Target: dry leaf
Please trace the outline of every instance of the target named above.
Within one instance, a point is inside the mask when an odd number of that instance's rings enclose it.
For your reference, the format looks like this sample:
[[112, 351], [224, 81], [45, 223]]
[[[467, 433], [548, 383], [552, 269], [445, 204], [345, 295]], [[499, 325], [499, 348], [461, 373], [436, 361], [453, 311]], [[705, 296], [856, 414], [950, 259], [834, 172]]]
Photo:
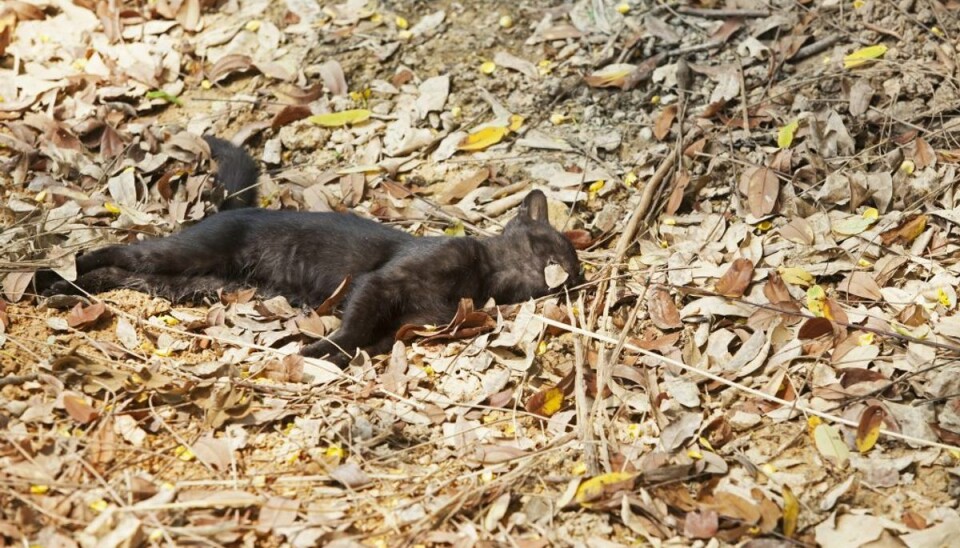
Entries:
[[99, 412], [87, 402], [84, 396], [71, 392], [64, 392], [62, 395], [62, 403], [69, 416], [80, 424], [89, 424], [99, 417]]
[[314, 115], [307, 118], [309, 122], [325, 127], [340, 127], [358, 124], [367, 121], [373, 112], [365, 109], [353, 109], [336, 112]]
[[110, 316], [103, 302], [99, 301], [85, 307], [82, 303], [78, 303], [69, 313], [66, 319], [69, 326], [76, 329], [83, 329], [91, 326], [98, 322], [101, 318], [107, 319]]
[[754, 268], [753, 263], [747, 259], [740, 258], [734, 261], [717, 282], [715, 288], [719, 294], [729, 297], [741, 297], [749, 285], [752, 279]]
[[784, 485], [782, 491], [784, 503], [783, 510], [783, 532], [786, 537], [791, 537], [795, 534], [798, 522], [800, 507], [799, 501], [792, 491], [788, 486]]
[[509, 128], [500, 126], [489, 126], [475, 131], [463, 138], [457, 146], [457, 149], [463, 151], [480, 151], [498, 143], [510, 132]]
[[615, 87], [626, 89], [634, 74], [637, 70], [637, 66], [630, 64], [611, 64], [585, 77], [585, 81], [589, 86], [598, 88]]
[[876, 405], [871, 405], [862, 412], [858, 425], [855, 441], [857, 449], [861, 454], [869, 451], [872, 449], [879, 437], [881, 427], [886, 416], [886, 412], [883, 407]]
[[778, 199], [780, 186], [776, 173], [771, 169], [764, 167], [752, 167], [745, 172], [741, 181], [741, 190], [746, 186], [746, 194], [751, 215], [758, 218], [772, 213]]
[[827, 460], [839, 468], [845, 468], [849, 460], [849, 450], [835, 427], [825, 423], [821, 423], [814, 428], [813, 434], [816, 447], [820, 454]]
[[895, 243], [900, 243], [906, 245], [910, 243], [926, 230], [928, 219], [927, 215], [920, 214], [909, 218], [895, 228], [883, 232], [880, 236], [882, 242], [886, 247]]
[[580, 484], [576, 492], [575, 500], [583, 506], [588, 506], [596, 503], [619, 491], [626, 491], [631, 490], [638, 475], [636, 473], [622, 472], [613, 472], [596, 476], [584, 481]]
[[679, 312], [670, 294], [665, 289], [657, 288], [651, 291], [647, 301], [647, 311], [656, 327], [663, 330], [668, 330], [682, 327], [682, 324]]
[[654, 135], [658, 141], [662, 141], [667, 136], [676, 117], [678, 110], [678, 104], [672, 104], [665, 108], [660, 114], [653, 128]]

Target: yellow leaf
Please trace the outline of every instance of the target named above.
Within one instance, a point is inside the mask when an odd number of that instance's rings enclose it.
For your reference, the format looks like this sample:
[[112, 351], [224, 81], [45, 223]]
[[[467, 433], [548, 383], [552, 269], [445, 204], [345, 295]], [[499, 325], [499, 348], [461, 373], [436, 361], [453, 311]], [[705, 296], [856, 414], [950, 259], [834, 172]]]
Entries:
[[795, 133], [799, 126], [799, 120], [796, 119], [778, 130], [777, 142], [780, 149], [788, 149], [792, 144]]
[[783, 485], [783, 498], [784, 502], [783, 513], [783, 532], [785, 536], [792, 537], [796, 531], [800, 508], [799, 502], [788, 486]]
[[116, 204], [112, 202], [104, 202], [104, 208], [110, 213], [114, 215], [120, 215], [121, 211], [120, 207]]
[[882, 424], [886, 414], [884, 408], [878, 405], [870, 405], [862, 413], [859, 421], [855, 439], [855, 444], [858, 450], [861, 454], [865, 453], [872, 449], [879, 437]]
[[860, 215], [855, 215], [834, 222], [831, 227], [834, 233], [841, 235], [850, 236], [859, 234], [863, 232], [873, 224], [876, 220]]
[[541, 408], [543, 416], [551, 416], [557, 412], [562, 407], [564, 395], [562, 390], [556, 387], [553, 387], [546, 391], [544, 400]]
[[825, 317], [825, 308], [826, 294], [822, 287], [818, 285], [812, 285], [807, 291], [807, 307], [815, 317]]
[[452, 236], [459, 237], [465, 236], [465, 228], [462, 222], [458, 221], [451, 226], [444, 229], [444, 233], [448, 236]]
[[577, 490], [575, 497], [576, 501], [582, 505], [585, 505], [602, 497], [608, 487], [631, 481], [637, 476], [633, 473], [621, 472], [612, 472], [593, 477], [581, 483]]
[[784, 282], [793, 285], [803, 286], [805, 287], [810, 285], [813, 283], [814, 279], [813, 275], [801, 268], [795, 267], [779, 267], [778, 272]]
[[841, 468], [845, 467], [849, 459], [849, 450], [835, 427], [825, 423], [817, 426], [814, 430], [814, 439], [815, 445], [820, 454], [835, 465]]
[[848, 69], [860, 66], [871, 60], [877, 59], [883, 56], [886, 52], [888, 48], [884, 45], [876, 45], [860, 49], [844, 57], [844, 68]]
[[862, 217], [869, 220], [876, 221], [879, 217], [879, 211], [875, 208], [871, 207], [863, 211]]
[[458, 149], [464, 151], [477, 151], [485, 149], [500, 142], [507, 133], [509, 133], [509, 129], [501, 126], [488, 126], [467, 135], [458, 145]]
[[353, 109], [339, 112], [314, 115], [308, 118], [309, 122], [325, 127], [342, 127], [347, 125], [351, 125], [363, 122], [369, 119], [371, 115], [371, 111], [364, 109]]
[[30, 486], [30, 490], [31, 494], [40, 495], [46, 494], [50, 490], [49, 486], [45, 485], [34, 484]]
[[509, 120], [508, 129], [514, 132], [518, 131], [522, 126], [525, 120], [523, 116], [517, 114], [513, 114], [509, 116]]
[[395, 23], [398, 28], [401, 29], [406, 29], [410, 26], [408, 22], [404, 17], [398, 16], [395, 19]]

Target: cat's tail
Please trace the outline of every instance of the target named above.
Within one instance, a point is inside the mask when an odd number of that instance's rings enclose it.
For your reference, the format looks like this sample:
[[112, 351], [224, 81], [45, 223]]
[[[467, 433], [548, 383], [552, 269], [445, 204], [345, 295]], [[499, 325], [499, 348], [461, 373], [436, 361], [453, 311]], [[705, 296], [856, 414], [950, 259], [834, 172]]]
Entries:
[[227, 197], [221, 205], [220, 210], [236, 209], [255, 206], [257, 199], [257, 183], [259, 175], [259, 169], [256, 162], [247, 151], [226, 140], [207, 135], [203, 137], [211, 149], [211, 155], [217, 163], [217, 172], [216, 181], [226, 189]]

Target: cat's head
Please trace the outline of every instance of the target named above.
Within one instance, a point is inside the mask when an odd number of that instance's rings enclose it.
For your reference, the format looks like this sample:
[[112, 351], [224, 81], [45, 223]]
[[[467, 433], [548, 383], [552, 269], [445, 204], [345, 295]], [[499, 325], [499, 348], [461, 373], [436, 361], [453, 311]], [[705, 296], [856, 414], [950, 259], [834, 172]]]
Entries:
[[493, 295], [501, 302], [511, 301], [516, 302], [545, 295], [556, 291], [561, 287], [571, 287], [582, 282], [579, 260], [572, 242], [562, 233], [552, 227], [549, 221], [546, 195], [535, 189], [525, 197], [515, 218], [508, 222], [493, 251], [492, 261], [496, 264], [497, 278]]

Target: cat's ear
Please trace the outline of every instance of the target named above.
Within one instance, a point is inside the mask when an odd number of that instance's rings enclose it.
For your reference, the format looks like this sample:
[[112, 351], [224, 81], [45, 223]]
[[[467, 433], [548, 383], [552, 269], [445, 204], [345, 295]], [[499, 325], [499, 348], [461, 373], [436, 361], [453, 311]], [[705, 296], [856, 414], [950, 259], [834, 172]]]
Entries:
[[524, 199], [520, 207], [519, 217], [534, 221], [548, 223], [548, 209], [546, 196], [539, 190], [533, 190]]

